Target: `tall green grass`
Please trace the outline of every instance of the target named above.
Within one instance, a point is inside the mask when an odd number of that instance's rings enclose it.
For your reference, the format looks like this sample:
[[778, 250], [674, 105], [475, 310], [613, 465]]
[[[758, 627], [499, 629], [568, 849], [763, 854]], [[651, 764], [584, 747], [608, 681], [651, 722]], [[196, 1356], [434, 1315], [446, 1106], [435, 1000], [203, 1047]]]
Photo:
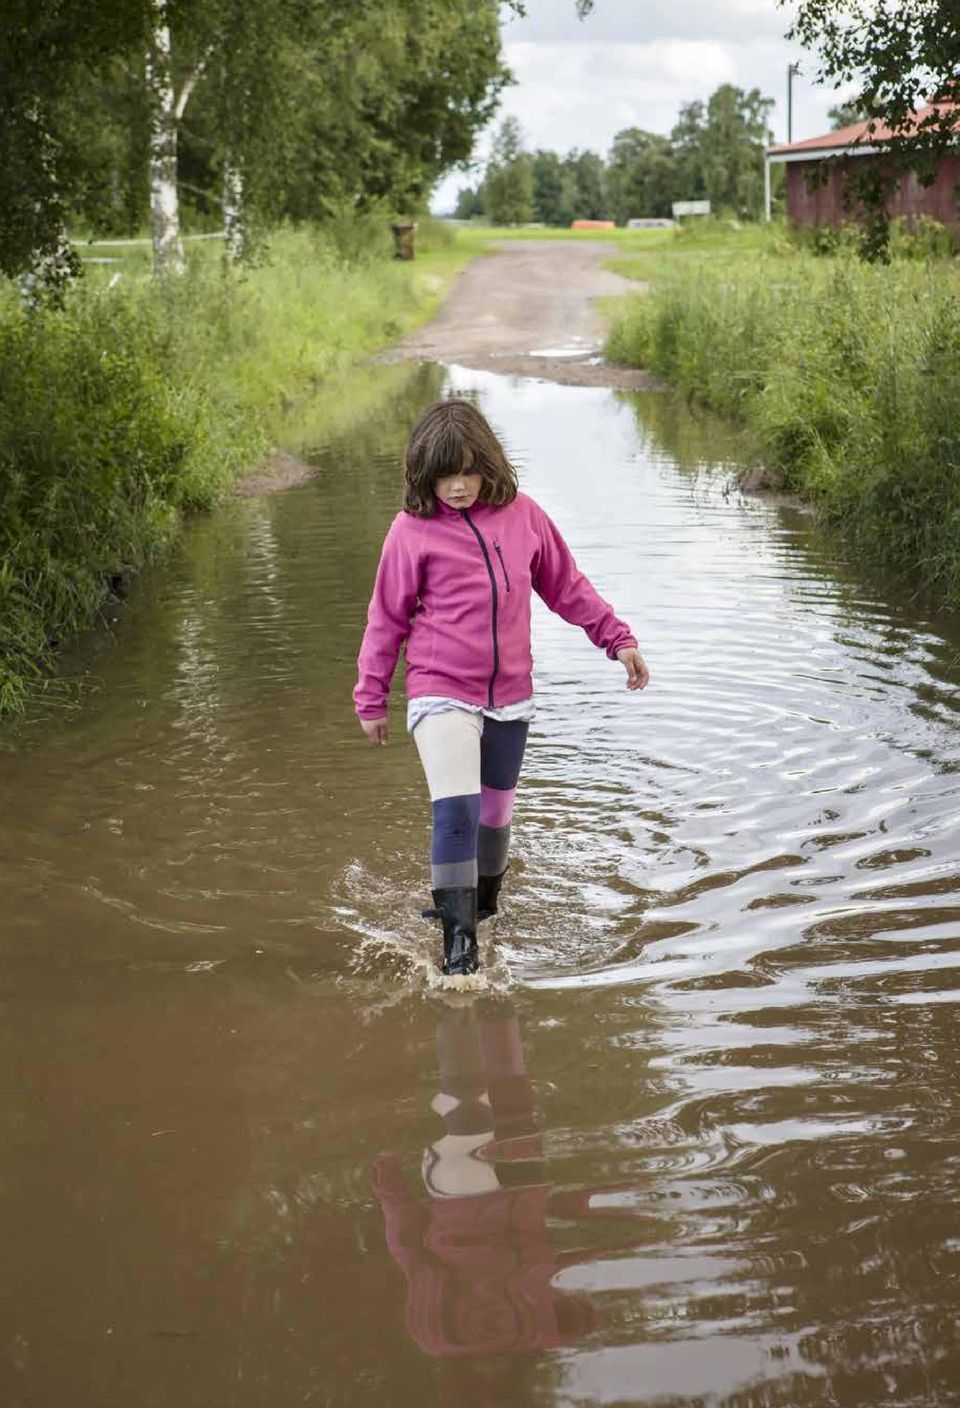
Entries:
[[764, 459], [771, 486], [798, 492], [843, 526], [872, 559], [913, 574], [945, 602], [960, 603], [960, 269], [949, 260], [868, 266], [845, 254], [821, 259], [782, 242], [776, 249], [752, 249], [749, 258], [724, 257], [689, 261], [661, 270], [649, 295], [629, 298], [617, 314], [606, 345], [610, 360], [650, 368], [686, 393], [746, 426]]
[[213, 505], [304, 410], [311, 397], [371, 351], [399, 335], [434, 310], [453, 271], [470, 253], [456, 250], [427, 225], [418, 262], [394, 262], [382, 221], [379, 229], [358, 232], [351, 252], [349, 229], [276, 233], [265, 262], [244, 274], [225, 272], [213, 244], [193, 246], [187, 275], [160, 285], [147, 276], [141, 248], [133, 247], [117, 265], [97, 265], [60, 309], [24, 310], [12, 285], [0, 285], [0, 715], [22, 708], [32, 683], [44, 678], [56, 643], [90, 623], [123, 576], [169, 543], [185, 511]]

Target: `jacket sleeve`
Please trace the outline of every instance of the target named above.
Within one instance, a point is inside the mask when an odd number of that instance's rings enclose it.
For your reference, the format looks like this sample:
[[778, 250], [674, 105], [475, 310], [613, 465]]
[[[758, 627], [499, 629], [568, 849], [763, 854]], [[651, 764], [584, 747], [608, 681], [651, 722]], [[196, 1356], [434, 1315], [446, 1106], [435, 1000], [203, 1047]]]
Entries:
[[384, 541], [374, 587], [368, 609], [367, 623], [358, 657], [358, 681], [353, 694], [357, 714], [362, 718], [378, 718], [386, 716], [391, 682], [401, 646], [408, 635], [419, 592], [420, 565], [416, 534], [411, 533], [408, 517], [402, 513], [397, 515]]
[[637, 648], [637, 642], [628, 624], [616, 616], [611, 605], [600, 596], [587, 577], [580, 571], [568, 546], [556, 526], [545, 512], [537, 506], [535, 519], [539, 541], [532, 568], [532, 586], [550, 609], [567, 621], [580, 626], [594, 645], [604, 650], [609, 658], [615, 659], [618, 651], [630, 647]]

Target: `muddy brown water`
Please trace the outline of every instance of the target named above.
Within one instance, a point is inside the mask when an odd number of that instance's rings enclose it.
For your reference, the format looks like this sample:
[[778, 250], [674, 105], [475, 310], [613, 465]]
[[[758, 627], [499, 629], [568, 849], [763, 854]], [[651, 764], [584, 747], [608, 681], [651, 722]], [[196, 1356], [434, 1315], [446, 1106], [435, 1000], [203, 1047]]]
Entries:
[[[397, 372], [382, 414], [351, 438], [316, 447], [314, 480], [276, 496], [242, 500], [191, 526], [174, 558], [144, 574], [112, 630], [95, 633], [63, 660], [80, 693], [44, 704], [0, 737], [2, 1025], [1, 1401], [17, 1408], [287, 1408], [291, 1405], [927, 1405], [957, 1402], [957, 956], [960, 921], [958, 627], [923, 613], [902, 584], [864, 577], [804, 515], [735, 493], [723, 433], [664, 400], [428, 367]], [[426, 891], [427, 804], [399, 711], [388, 750], [367, 748], [350, 713], [355, 653], [380, 540], [397, 502], [397, 459], [409, 421], [445, 384], [476, 394], [521, 464], [522, 483], [562, 525], [582, 564], [638, 631], [654, 680], [639, 697], [576, 630], [541, 610], [534, 621], [539, 707], [518, 802], [515, 863], [483, 994], [445, 997], [429, 985], [437, 937], [416, 915]]]

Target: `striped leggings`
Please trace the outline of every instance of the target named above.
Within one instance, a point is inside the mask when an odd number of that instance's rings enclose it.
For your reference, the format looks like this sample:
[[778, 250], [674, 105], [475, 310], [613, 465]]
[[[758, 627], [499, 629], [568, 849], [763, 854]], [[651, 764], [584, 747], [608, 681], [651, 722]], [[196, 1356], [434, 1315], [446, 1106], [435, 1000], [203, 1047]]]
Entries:
[[498, 875], [506, 868], [514, 799], [528, 732], [527, 721], [503, 722], [457, 708], [423, 717], [413, 734], [427, 780], [432, 805], [431, 888], [476, 887], [478, 875]]

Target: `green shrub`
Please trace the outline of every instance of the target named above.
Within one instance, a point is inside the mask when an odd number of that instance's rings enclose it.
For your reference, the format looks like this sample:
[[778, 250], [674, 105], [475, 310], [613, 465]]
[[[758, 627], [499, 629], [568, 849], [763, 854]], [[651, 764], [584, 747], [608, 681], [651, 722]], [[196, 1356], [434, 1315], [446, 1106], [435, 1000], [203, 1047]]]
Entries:
[[899, 218], [891, 222], [890, 241], [890, 254], [892, 258], [919, 260], [941, 259], [953, 257], [958, 252], [958, 242], [952, 231], [946, 226], [925, 214], [911, 219]]
[[841, 256], [828, 260], [795, 252], [789, 259], [766, 255], [722, 264], [706, 259], [673, 271], [645, 298], [628, 300], [611, 331], [607, 349], [610, 358], [650, 368], [685, 392], [746, 425], [779, 484], [810, 499], [847, 529], [874, 559], [910, 571], [947, 601], [960, 602], [960, 271], [948, 262], [922, 264], [905, 260], [886, 266], [869, 265]]
[[55, 644], [94, 620], [113, 583], [170, 542], [183, 511], [212, 506], [284, 431], [291, 411], [302, 408], [320, 386], [399, 333], [436, 302], [442, 281], [419, 266], [392, 260], [388, 223], [379, 217], [317, 230], [277, 230], [257, 267], [238, 273], [224, 270], [215, 246], [195, 246], [187, 274], [159, 284], [142, 274], [143, 260], [122, 260], [117, 286], [98, 268], [71, 293], [63, 309], [23, 310], [11, 285], [0, 285], [0, 715], [22, 706], [31, 682], [45, 673]]
[[[922, 260], [950, 258], [957, 253], [957, 240], [948, 227], [928, 216], [895, 219], [891, 222], [888, 254], [891, 259]], [[789, 237], [794, 246], [804, 252], [829, 258], [839, 255], [854, 255], [861, 249], [862, 232], [855, 223], [847, 221], [839, 225], [817, 225], [795, 224], [790, 226]]]
[[858, 252], [861, 242], [861, 233], [857, 226], [849, 222], [844, 222], [839, 225], [811, 225], [800, 223], [792, 223], [789, 227], [789, 239], [794, 246], [803, 252], [822, 257], [831, 257], [842, 254], [853, 255]]

